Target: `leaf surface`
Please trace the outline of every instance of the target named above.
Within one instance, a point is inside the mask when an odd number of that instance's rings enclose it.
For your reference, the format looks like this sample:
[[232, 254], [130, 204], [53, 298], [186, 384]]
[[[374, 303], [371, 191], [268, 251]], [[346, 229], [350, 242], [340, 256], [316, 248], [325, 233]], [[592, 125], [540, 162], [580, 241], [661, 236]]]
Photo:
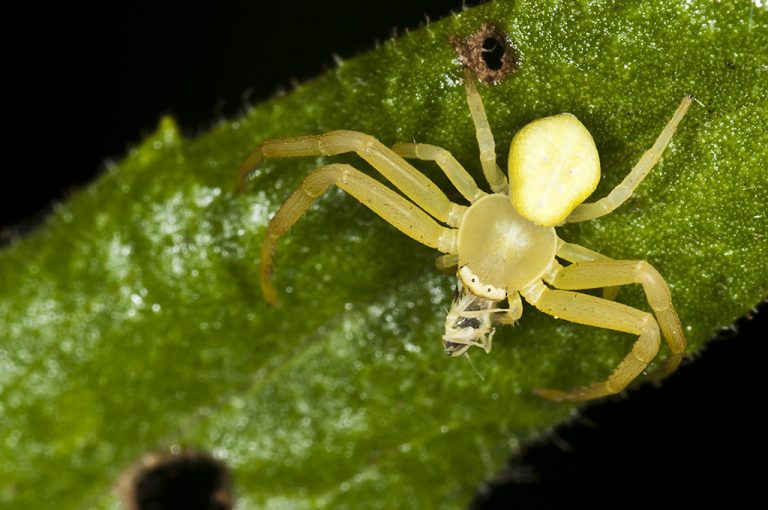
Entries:
[[[337, 189], [326, 194], [279, 244], [275, 279], [283, 306], [271, 309], [259, 296], [257, 269], [259, 247], [268, 218], [310, 170], [327, 159], [268, 160], [241, 196], [232, 191], [237, 165], [262, 139], [348, 128], [371, 133], [387, 144], [415, 140], [446, 147], [482, 182], [476, 144], [451, 37], [465, 37], [490, 20], [507, 33], [519, 58], [519, 69], [496, 86], [480, 86], [503, 165], [508, 141], [519, 128], [536, 118], [569, 110], [591, 130], [601, 155], [603, 176], [595, 196], [603, 196], [619, 182], [663, 127], [684, 93], [692, 93], [704, 106], [694, 105], [662, 159], [629, 202], [608, 217], [558, 230], [561, 236], [615, 258], [648, 259], [667, 279], [693, 351], [768, 295], [766, 100], [768, 13], [751, 2], [620, 5], [607, 2], [571, 5], [532, 1], [492, 3], [473, 8], [396, 39], [195, 139], [182, 139], [171, 120], [91, 185], [64, 203], [41, 229], [0, 252], [0, 502], [23, 508], [109, 508], [116, 504], [110, 491], [119, 474], [145, 452], [191, 447], [209, 450], [233, 468], [240, 508], [464, 508], [481, 484], [496, 475], [522, 442], [541, 435], [573, 414], [574, 406], [538, 400], [530, 391], [538, 386], [567, 388], [604, 378], [628, 350], [633, 337], [555, 320], [528, 307], [518, 326], [498, 329], [491, 355], [473, 354], [476, 371], [465, 361], [444, 358], [439, 340], [453, 282], [433, 268], [435, 252], [408, 239]], [[639, 289], [625, 290], [619, 300], [646, 309]], [[417, 165], [447, 191], [451, 188], [432, 165]], [[333, 158], [367, 168], [355, 157]]]

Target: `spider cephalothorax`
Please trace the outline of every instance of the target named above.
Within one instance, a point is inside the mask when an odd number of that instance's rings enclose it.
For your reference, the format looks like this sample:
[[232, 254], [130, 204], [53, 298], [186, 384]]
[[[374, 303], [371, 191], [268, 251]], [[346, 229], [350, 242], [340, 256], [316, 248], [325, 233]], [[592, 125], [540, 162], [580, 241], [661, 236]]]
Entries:
[[[490, 351], [495, 323], [513, 323], [522, 315], [522, 299], [541, 310], [564, 320], [636, 334], [638, 338], [631, 351], [605, 381], [568, 391], [541, 389], [536, 392], [546, 398], [585, 400], [621, 391], [645, 369], [657, 352], [663, 335], [672, 353], [658, 375], [663, 376], [677, 368], [687, 344], [665, 280], [644, 260], [615, 260], [559, 238], [554, 229], [562, 223], [584, 221], [608, 214], [623, 203], [655, 165], [691, 104], [691, 98], [686, 95], [653, 146], [641, 158], [626, 178], [605, 197], [592, 203], [582, 203], [595, 189], [600, 177], [599, 155], [589, 131], [575, 116], [565, 113], [536, 120], [521, 128], [510, 143], [507, 179], [496, 163], [495, 144], [480, 97], [469, 72], [465, 70], [465, 88], [480, 150], [481, 166], [492, 193], [485, 192], [447, 150], [432, 145], [402, 142], [389, 148], [368, 134], [350, 131], [334, 131], [323, 134], [265, 141], [243, 164], [240, 181], [267, 157], [328, 156], [354, 151], [394, 185], [407, 199], [347, 164], [331, 164], [314, 170], [288, 199], [269, 223], [261, 252], [261, 285], [265, 298], [273, 304], [277, 298], [270, 279], [276, 241], [302, 216], [312, 202], [335, 183], [399, 230], [421, 243], [445, 253], [436, 261], [439, 269], [457, 268], [459, 290], [445, 321], [444, 350], [451, 356], [462, 355], [474, 345]], [[434, 160], [470, 205], [455, 204], [426, 177], [404, 159]], [[616, 286], [641, 283], [655, 316], [608, 299]], [[594, 288], [605, 288], [604, 299], [572, 291]], [[558, 259], [572, 263], [562, 266]]]

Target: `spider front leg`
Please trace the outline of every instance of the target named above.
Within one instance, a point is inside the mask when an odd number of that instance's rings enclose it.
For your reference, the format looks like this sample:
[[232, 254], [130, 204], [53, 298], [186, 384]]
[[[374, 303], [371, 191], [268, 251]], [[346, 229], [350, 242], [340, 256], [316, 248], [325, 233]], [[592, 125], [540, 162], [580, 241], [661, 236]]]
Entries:
[[630, 353], [624, 358], [605, 381], [567, 391], [552, 389], [536, 389], [536, 395], [555, 400], [571, 400], [580, 401], [594, 399], [619, 392], [640, 375], [657, 353], [660, 343], [659, 327], [651, 314], [622, 304], [585, 294], [561, 290], [552, 290], [539, 282], [521, 291], [527, 301], [540, 310], [556, 317], [577, 323], [625, 332], [638, 335]]
[[647, 261], [602, 260], [576, 263], [564, 268], [560, 268], [553, 277], [546, 280], [556, 288], [576, 290], [631, 284], [641, 284], [649, 304], [654, 312], [662, 333], [671, 351], [670, 356], [662, 367], [651, 376], [657, 381], [668, 375], [676, 369], [683, 357], [686, 345], [686, 339], [678, 316], [673, 305], [669, 288], [662, 276]]
[[315, 200], [326, 192], [329, 186], [336, 185], [354, 197], [371, 210], [402, 232], [419, 242], [445, 253], [456, 253], [456, 230], [443, 227], [415, 205], [374, 179], [347, 164], [331, 164], [317, 169], [307, 176], [300, 186], [280, 208], [270, 222], [261, 248], [260, 271], [260, 281], [263, 294], [268, 302], [275, 304], [277, 300], [275, 290], [271, 282], [274, 252], [277, 240], [293, 226]]
[[692, 97], [686, 94], [672, 117], [651, 148], [645, 152], [639, 161], [621, 183], [617, 186], [605, 197], [592, 203], [585, 203], [576, 207], [566, 219], [566, 223], [585, 221], [603, 216], [613, 211], [628, 199], [637, 187], [656, 164], [673, 136], [678, 125], [685, 115], [692, 101]]

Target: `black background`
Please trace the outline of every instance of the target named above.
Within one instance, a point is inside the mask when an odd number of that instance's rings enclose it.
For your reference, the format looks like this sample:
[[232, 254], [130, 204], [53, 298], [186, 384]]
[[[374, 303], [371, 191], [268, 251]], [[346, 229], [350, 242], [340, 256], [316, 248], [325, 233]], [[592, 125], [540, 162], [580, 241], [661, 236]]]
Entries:
[[[19, 30], [15, 35], [5, 30], [5, 122], [16, 134], [5, 136], [1, 224], [3, 237], [35, 227], [54, 203], [98, 174], [107, 158], [119, 159], [128, 147], [153, 130], [161, 113], [173, 113], [188, 137], [204, 131], [219, 118], [237, 115], [245, 101], [257, 102], [270, 96], [280, 87], [290, 89], [292, 80], [304, 81], [333, 66], [332, 53], [346, 58], [373, 47], [375, 40], [384, 41], [394, 29], [417, 28], [428, 15], [435, 20], [461, 8], [459, 1], [392, 1], [385, 4], [294, 1], [266, 5], [256, 2], [175, 5], [131, 3], [124, 6], [35, 8], [5, 18]], [[766, 400], [766, 342], [761, 338], [768, 325], [764, 307], [754, 320], [741, 320], [739, 333], [722, 334], [729, 339], [711, 343], [697, 361], [687, 363], [658, 390], [647, 386], [627, 397], [589, 407], [575, 423], [559, 429], [554, 437], [531, 447], [511, 465], [505, 483], [478, 497], [476, 508], [546, 508], [577, 504], [600, 506], [625, 502], [654, 505], [664, 490], [664, 502], [711, 502], [715, 497], [766, 502], [763, 486], [768, 479], [768, 420], [762, 413]]]

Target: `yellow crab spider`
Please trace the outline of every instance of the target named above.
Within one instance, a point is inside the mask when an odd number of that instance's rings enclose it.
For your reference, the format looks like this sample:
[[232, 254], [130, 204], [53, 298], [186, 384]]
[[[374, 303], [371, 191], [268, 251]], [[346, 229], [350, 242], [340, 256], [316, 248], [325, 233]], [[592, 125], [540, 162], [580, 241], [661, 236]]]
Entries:
[[[496, 162], [495, 144], [480, 95], [469, 71], [465, 70], [466, 97], [475, 128], [483, 173], [493, 193], [484, 193], [460, 163], [444, 148], [419, 143], [399, 143], [389, 148], [368, 134], [350, 131], [333, 131], [320, 135], [267, 140], [248, 157], [240, 169], [240, 185], [265, 157], [328, 156], [356, 152], [409, 199], [347, 164], [330, 164], [314, 170], [280, 208], [270, 222], [262, 245], [260, 262], [261, 288], [266, 299], [274, 304], [277, 298], [271, 279], [275, 243], [332, 184], [341, 188], [406, 235], [445, 254], [437, 259], [438, 268], [458, 267], [459, 290], [445, 321], [444, 349], [450, 356], [460, 356], [474, 345], [490, 352], [493, 322], [513, 323], [522, 315], [522, 298], [541, 311], [564, 320], [638, 335], [630, 352], [604, 381], [566, 391], [551, 389], [536, 389], [538, 395], [555, 400], [589, 400], [621, 391], [645, 370], [659, 349], [661, 335], [672, 351], [665, 365], [656, 373], [661, 378], [676, 369], [685, 351], [686, 340], [666, 282], [656, 270], [645, 260], [613, 260], [583, 247], [559, 239], [554, 228], [564, 223], [590, 220], [611, 213], [629, 197], [660, 158], [692, 101], [686, 95], [658, 138], [621, 183], [605, 197], [592, 203], [582, 203], [596, 189], [600, 176], [599, 156], [591, 134], [575, 116], [565, 113], [536, 120], [521, 128], [511, 141], [508, 165], [509, 183]], [[625, 284], [641, 284], [654, 315], [610, 300], [573, 291], [597, 288], [611, 289]], [[431, 180], [408, 163], [405, 158], [434, 161], [470, 205], [453, 204]], [[571, 264], [562, 266], [558, 258]], [[506, 300], [506, 308], [496, 306]]]

